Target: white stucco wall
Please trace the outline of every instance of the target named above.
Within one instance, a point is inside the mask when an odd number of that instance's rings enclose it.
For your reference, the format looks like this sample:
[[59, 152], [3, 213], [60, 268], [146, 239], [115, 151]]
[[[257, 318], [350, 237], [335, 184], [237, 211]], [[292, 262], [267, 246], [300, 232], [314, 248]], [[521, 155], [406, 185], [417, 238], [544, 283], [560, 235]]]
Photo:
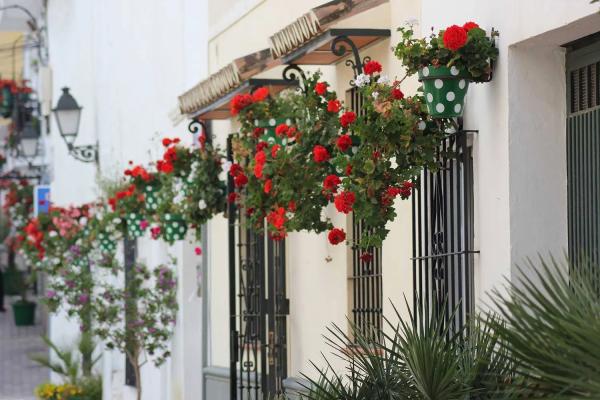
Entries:
[[[79, 134], [76, 144], [91, 144], [98, 141], [100, 150], [100, 171], [92, 164], [84, 164], [70, 157], [53, 121], [51, 138], [54, 151], [52, 191], [53, 200], [57, 205], [78, 204], [95, 199], [99, 193], [96, 184], [97, 175], [112, 179], [120, 178], [129, 161], [145, 164], [158, 158], [162, 151], [160, 140], [163, 136], [180, 137], [185, 143], [192, 140], [185, 123], [174, 128], [168, 115], [177, 105], [177, 96], [206, 75], [207, 31], [207, 0], [105, 1], [49, 0], [48, 5], [48, 38], [50, 50], [50, 62], [53, 72], [53, 105], [59, 99], [61, 86], [70, 86], [72, 94], [83, 108]], [[198, 281], [196, 277], [197, 266], [201, 259], [192, 252], [196, 244], [190, 239], [167, 250], [178, 259], [180, 312], [172, 345], [173, 358], [159, 369], [149, 366], [143, 368], [144, 399], [196, 399], [201, 390], [202, 299], [196, 296]], [[134, 391], [124, 388], [124, 356], [114, 352], [105, 358], [102, 368], [106, 389], [105, 399], [134, 398]], [[140, 258], [152, 267], [165, 260], [167, 252], [164, 244], [144, 239], [138, 241]], [[54, 316], [50, 322], [52, 339], [68, 343], [79, 331], [61, 316]]]

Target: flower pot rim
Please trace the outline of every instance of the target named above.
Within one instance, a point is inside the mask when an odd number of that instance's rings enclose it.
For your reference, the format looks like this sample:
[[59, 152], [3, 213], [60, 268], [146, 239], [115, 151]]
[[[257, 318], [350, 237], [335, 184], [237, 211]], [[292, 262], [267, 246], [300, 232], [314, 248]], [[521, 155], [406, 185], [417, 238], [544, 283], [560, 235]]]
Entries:
[[29, 300], [24, 300], [20, 299], [15, 301], [12, 303], [12, 306], [37, 306], [37, 303]]
[[[454, 80], [461, 79], [466, 79], [472, 82], [473, 77], [469, 74], [467, 70], [463, 68], [457, 68], [459, 71], [457, 75], [451, 75], [451, 68], [443, 65], [441, 66], [428, 65], [423, 67], [419, 69], [418, 74], [418, 81], [422, 82], [426, 80], [442, 79], [450, 79]], [[422, 72], [424, 68], [428, 68], [433, 70], [436, 72], [424, 77]]]

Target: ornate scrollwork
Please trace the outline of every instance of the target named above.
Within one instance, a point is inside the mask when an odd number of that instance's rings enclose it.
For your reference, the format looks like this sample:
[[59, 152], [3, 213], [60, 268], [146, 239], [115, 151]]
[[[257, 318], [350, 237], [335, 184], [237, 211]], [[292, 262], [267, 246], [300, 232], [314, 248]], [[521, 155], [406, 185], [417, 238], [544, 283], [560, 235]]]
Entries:
[[291, 82], [298, 81], [299, 89], [306, 92], [306, 88], [304, 87], [304, 83], [306, 79], [306, 76], [304, 72], [298, 65], [294, 64], [288, 64], [284, 69], [282, 73], [283, 80], [287, 82]]
[[193, 134], [194, 134], [198, 133], [201, 128], [203, 132], [206, 136], [207, 130], [206, 124], [202, 121], [197, 119], [192, 119], [189, 124], [188, 127], [188, 131]]
[[[341, 35], [334, 38], [334, 39], [331, 43], [331, 50], [333, 54], [339, 57], [344, 57], [350, 50], [354, 59], [350, 59], [346, 60], [345, 64], [350, 67], [351, 67], [354, 73], [354, 78], [358, 75], [363, 73], [363, 63], [360, 56], [359, 51], [355, 44], [349, 37], [345, 35]], [[354, 81], [352, 79], [350, 83], [353, 87]], [[350, 49], [349, 51], [348, 46]]]
[[74, 146], [70, 147], [69, 152], [74, 158], [80, 161], [85, 162], [98, 162], [98, 145], [87, 145], [85, 146]]

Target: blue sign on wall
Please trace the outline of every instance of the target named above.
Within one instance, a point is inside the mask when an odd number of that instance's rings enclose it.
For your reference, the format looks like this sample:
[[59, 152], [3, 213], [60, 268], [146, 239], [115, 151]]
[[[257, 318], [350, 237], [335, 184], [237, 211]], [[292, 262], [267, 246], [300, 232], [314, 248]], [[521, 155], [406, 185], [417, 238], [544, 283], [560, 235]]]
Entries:
[[34, 215], [36, 216], [42, 213], [48, 213], [50, 206], [50, 187], [45, 185], [36, 185], [34, 192]]

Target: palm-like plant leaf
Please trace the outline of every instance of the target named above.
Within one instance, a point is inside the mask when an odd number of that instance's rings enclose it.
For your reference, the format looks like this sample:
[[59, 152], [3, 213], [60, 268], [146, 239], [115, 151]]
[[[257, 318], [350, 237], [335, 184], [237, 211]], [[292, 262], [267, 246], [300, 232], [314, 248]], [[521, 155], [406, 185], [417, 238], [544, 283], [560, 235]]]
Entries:
[[598, 267], [586, 262], [570, 267], [570, 274], [566, 273], [567, 269], [552, 259], [548, 262], [540, 257], [540, 266], [536, 268], [533, 262], [528, 262], [530, 269], [533, 273], [531, 278], [520, 269], [522, 277], [517, 283], [508, 283], [508, 295], [495, 291], [493, 300], [505, 322], [492, 321], [491, 328], [497, 333], [518, 371], [522, 381], [530, 382], [535, 391], [530, 397], [534, 396], [571, 399], [580, 398], [600, 398], [600, 297], [596, 286], [598, 282]]

